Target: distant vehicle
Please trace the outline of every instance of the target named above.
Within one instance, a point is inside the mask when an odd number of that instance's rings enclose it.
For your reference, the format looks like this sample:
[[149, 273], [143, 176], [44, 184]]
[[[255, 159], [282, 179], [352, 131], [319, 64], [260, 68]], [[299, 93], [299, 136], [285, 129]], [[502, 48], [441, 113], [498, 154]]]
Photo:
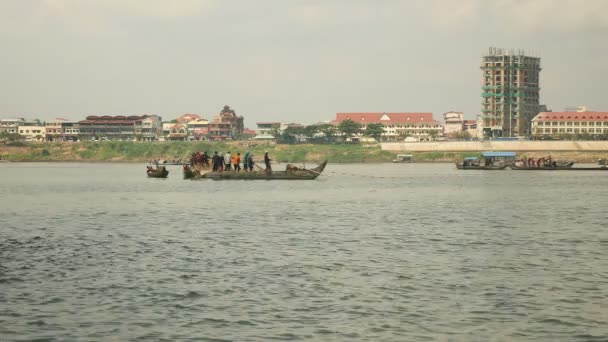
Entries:
[[408, 154], [404, 155], [397, 155], [395, 159], [393, 159], [392, 163], [408, 163], [413, 162], [413, 155]]

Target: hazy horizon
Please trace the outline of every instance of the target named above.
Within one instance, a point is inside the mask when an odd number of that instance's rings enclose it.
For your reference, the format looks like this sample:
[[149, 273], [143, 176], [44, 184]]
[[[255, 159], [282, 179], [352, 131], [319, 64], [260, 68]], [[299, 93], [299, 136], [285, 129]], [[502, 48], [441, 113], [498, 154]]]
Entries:
[[431, 112], [438, 121], [446, 111], [462, 111], [469, 120], [480, 112], [480, 58], [490, 46], [520, 49], [541, 57], [541, 102], [556, 112], [572, 106], [585, 105], [592, 110], [608, 111], [608, 100], [601, 85], [608, 73], [608, 64], [604, 62], [608, 47], [608, 1], [538, 0], [534, 1], [502, 0], [490, 2], [476, 0], [380, 1], [287, 1], [269, 0], [255, 1], [183, 0], [174, 2], [126, 0], [87, 1], [65, 0], [8, 0], [0, 2], [0, 42], [3, 47], [0, 66], [0, 116], [47, 120], [61, 117], [80, 121], [87, 115], [129, 115], [156, 114], [169, 121], [184, 113], [196, 113], [209, 120], [227, 104], [245, 118], [245, 125], [253, 129], [256, 121], [292, 121], [306, 124], [333, 119], [336, 112]]

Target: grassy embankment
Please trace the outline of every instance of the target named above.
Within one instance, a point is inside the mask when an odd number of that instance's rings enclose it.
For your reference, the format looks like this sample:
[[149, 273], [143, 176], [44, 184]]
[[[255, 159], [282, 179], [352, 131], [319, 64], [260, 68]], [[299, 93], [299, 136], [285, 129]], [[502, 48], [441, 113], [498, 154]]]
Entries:
[[[215, 151], [222, 152], [239, 152], [243, 155], [247, 151], [252, 151], [256, 160], [261, 160], [265, 150], [269, 151], [272, 159], [277, 162], [290, 162], [294, 163], [309, 162], [315, 163], [326, 159], [331, 163], [372, 163], [391, 162], [397, 153], [389, 151], [382, 151], [379, 144], [369, 145], [362, 144], [322, 145], [275, 145], [270, 143], [248, 142], [240, 141], [236, 142], [158, 142], [154, 143], [128, 142], [34, 143], [11, 145], [0, 143], [0, 157], [12, 161], [119, 162], [147, 162], [153, 159], [173, 159], [178, 158], [187, 159], [193, 151], [206, 151], [211, 154]], [[410, 152], [416, 162], [452, 162], [468, 156], [478, 156], [479, 152]], [[556, 159], [567, 159], [579, 162], [595, 162], [598, 158], [606, 158], [606, 153], [596, 152], [538, 152], [520, 153], [529, 157], [540, 157], [550, 154]]]
[[[12, 161], [63, 161], [70, 162], [74, 161], [87, 162], [146, 162], [153, 159], [171, 159], [178, 158], [187, 159], [193, 151], [206, 151], [211, 154], [215, 151], [222, 152], [230, 151], [243, 153], [250, 150], [258, 161], [262, 158], [264, 151], [268, 150], [273, 161], [298, 163], [305, 162], [319, 162], [326, 159], [331, 163], [359, 163], [390, 162], [395, 156], [394, 152], [382, 151], [379, 144], [371, 145], [356, 144], [328, 145], [276, 145], [268, 143], [246, 142], [158, 142], [154, 143], [118, 142], [101, 142], [57, 143], [49, 142], [45, 143], [30, 143], [14, 145], [8, 145], [0, 144], [0, 157]], [[413, 153], [416, 161], [437, 161], [450, 162], [475, 153], [425, 152]]]

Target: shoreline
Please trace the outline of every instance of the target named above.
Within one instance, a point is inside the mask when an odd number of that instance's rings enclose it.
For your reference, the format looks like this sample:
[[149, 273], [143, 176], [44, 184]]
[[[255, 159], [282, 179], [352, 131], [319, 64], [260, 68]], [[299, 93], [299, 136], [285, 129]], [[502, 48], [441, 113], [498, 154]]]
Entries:
[[[319, 163], [327, 159], [330, 164], [381, 163], [392, 163], [397, 154], [410, 154], [414, 157], [412, 163], [453, 163], [466, 157], [477, 156], [483, 151], [494, 150], [489, 148], [465, 151], [449, 151], [450, 144], [438, 144], [436, 149], [414, 150], [424, 145], [402, 144], [400, 149], [387, 149], [384, 143], [372, 144], [345, 144], [333, 145], [315, 144], [279, 145], [272, 143], [233, 141], [235, 142], [156, 142], [152, 143], [132, 142], [82, 142], [68, 143], [46, 142], [40, 143], [0, 144], [0, 158], [12, 162], [26, 162], [105, 163], [147, 163], [155, 159], [171, 160], [176, 159], [187, 160], [194, 151], [206, 151], [211, 154], [216, 151], [223, 153], [227, 151], [244, 153], [249, 150], [258, 160], [267, 150], [275, 163]], [[587, 150], [583, 149], [573, 150], [515, 150], [518, 157], [535, 158], [551, 155], [553, 159], [571, 160], [577, 163], [596, 163], [598, 159], [608, 158], [608, 150]]]

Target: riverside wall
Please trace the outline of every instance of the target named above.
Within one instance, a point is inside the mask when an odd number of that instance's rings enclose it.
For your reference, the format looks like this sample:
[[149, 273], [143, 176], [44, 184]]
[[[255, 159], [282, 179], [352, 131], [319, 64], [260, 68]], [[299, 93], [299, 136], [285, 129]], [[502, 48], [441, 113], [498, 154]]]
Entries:
[[576, 152], [604, 152], [608, 151], [608, 141], [495, 141], [488, 140], [484, 141], [447, 141], [425, 142], [392, 142], [382, 143], [381, 147], [383, 151], [424, 152], [466, 152], [489, 151], [503, 151], [526, 152], [540, 151], [555, 152], [561, 151]]

